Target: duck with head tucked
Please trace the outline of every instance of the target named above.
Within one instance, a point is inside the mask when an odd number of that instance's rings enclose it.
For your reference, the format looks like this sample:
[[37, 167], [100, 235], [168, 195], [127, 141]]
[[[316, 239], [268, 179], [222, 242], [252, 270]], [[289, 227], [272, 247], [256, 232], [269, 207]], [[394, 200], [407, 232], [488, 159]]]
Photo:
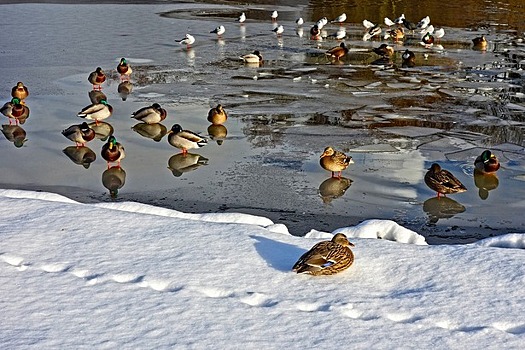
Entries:
[[100, 121], [108, 118], [112, 115], [113, 107], [107, 103], [107, 101], [103, 99], [98, 103], [94, 103], [83, 108], [77, 115], [79, 117], [91, 120], [95, 120], [97, 125]]
[[214, 108], [210, 109], [208, 115], [207, 120], [214, 125], [221, 125], [225, 123], [227, 119], [227, 114], [221, 104], [219, 104]]
[[123, 146], [118, 142], [114, 136], [110, 136], [106, 144], [104, 144], [101, 151], [101, 155], [107, 163], [108, 169], [110, 168], [110, 162], [117, 162], [119, 167], [120, 167], [121, 160], [125, 158], [125, 150]]
[[172, 126], [171, 131], [168, 131], [168, 142], [173, 146], [181, 149], [183, 154], [186, 154], [189, 149], [194, 149], [202, 147], [206, 145], [208, 140], [191, 131], [187, 130], [183, 130], [179, 123]]
[[322, 241], [313, 246], [308, 252], [304, 253], [292, 267], [292, 271], [300, 273], [310, 274], [315, 276], [320, 275], [332, 275], [345, 270], [353, 264], [354, 260], [354, 255], [350, 248], [354, 246], [343, 233], [338, 233], [329, 241]]
[[459, 193], [467, 191], [467, 188], [451, 173], [447, 170], [441, 168], [439, 164], [433, 163], [425, 175], [424, 180], [428, 187], [433, 190], [437, 192], [437, 196], [440, 197], [440, 195], [452, 194]]
[[167, 111], [161, 107], [159, 103], [155, 103], [148, 107], [144, 107], [132, 113], [132, 118], [138, 120], [147, 124], [154, 124], [162, 122], [167, 116]]
[[101, 67], [97, 67], [95, 71], [91, 72], [88, 77], [88, 81], [93, 85], [93, 90], [102, 90], [102, 85], [105, 81], [106, 79], [106, 75], [104, 71], [103, 71]]
[[354, 163], [352, 157], [346, 155], [342, 152], [334, 150], [332, 147], [326, 147], [323, 153], [320, 158], [320, 164], [322, 168], [326, 170], [331, 171], [332, 177], [336, 177], [334, 173], [338, 173], [338, 178], [341, 178], [342, 171], [346, 169], [349, 165]]
[[91, 129], [87, 123], [83, 122], [82, 124], [77, 125], [73, 125], [62, 131], [62, 133], [65, 137], [74, 142], [77, 147], [85, 146], [85, 143], [89, 142], [95, 138], [95, 131]]
[[476, 169], [484, 173], [495, 173], [500, 167], [499, 161], [495, 155], [489, 150], [485, 150], [481, 155], [476, 158], [474, 164]]

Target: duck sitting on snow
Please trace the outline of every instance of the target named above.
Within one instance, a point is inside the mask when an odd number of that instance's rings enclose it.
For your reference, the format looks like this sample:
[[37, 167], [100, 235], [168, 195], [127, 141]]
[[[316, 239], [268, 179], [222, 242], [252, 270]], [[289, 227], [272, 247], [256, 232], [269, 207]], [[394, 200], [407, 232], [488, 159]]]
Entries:
[[485, 150], [481, 155], [476, 158], [474, 164], [476, 168], [477, 169], [484, 173], [493, 173], [497, 171], [500, 167], [500, 164], [496, 156], [489, 150]]
[[338, 233], [332, 237], [332, 241], [322, 241], [313, 246], [309, 251], [302, 255], [299, 259], [293, 266], [292, 271], [299, 273], [304, 273], [314, 275], [331, 275], [342, 271], [348, 268], [353, 264], [354, 258], [353, 253], [349, 247], [354, 246], [343, 233]]
[[323, 153], [320, 158], [320, 163], [321, 167], [327, 170], [332, 172], [332, 178], [337, 171], [339, 173], [338, 177], [341, 178], [341, 172], [347, 168], [350, 164], [354, 163], [351, 156], [348, 156], [341, 152], [335, 150], [331, 147], [326, 147]]
[[449, 194], [461, 193], [467, 191], [466, 187], [456, 178], [453, 174], [446, 170], [441, 168], [439, 164], [433, 163], [425, 175], [424, 180], [428, 187], [437, 192], [437, 196]]

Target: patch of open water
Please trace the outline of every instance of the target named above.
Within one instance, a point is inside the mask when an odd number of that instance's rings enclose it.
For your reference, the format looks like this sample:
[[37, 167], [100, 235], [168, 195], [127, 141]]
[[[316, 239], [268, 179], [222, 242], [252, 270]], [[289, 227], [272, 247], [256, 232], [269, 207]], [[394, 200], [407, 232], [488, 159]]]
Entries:
[[[363, 27], [353, 22], [344, 26], [350, 53], [339, 62], [329, 61], [323, 52], [341, 42], [334, 39], [311, 40], [308, 33], [311, 23], [303, 25], [302, 37], [290, 14], [284, 16], [285, 33], [280, 37], [272, 33], [272, 21], [254, 16], [242, 26], [234, 21], [243, 7], [197, 4], [171, 5], [126, 6], [126, 15], [115, 22], [115, 15], [123, 6], [105, 5], [100, 25], [92, 27], [88, 18], [98, 11], [96, 6], [18, 5], [2, 9], [27, 17], [28, 26], [42, 35], [36, 39], [7, 22], [2, 29], [32, 48], [31, 55], [15, 46], [3, 50], [0, 70], [11, 86], [21, 79], [32, 89], [27, 102], [32, 114], [23, 127], [29, 140], [19, 149], [6, 140], [0, 142], [2, 187], [51, 190], [81, 201], [135, 200], [185, 211], [237, 211], [267, 216], [288, 226], [293, 234], [303, 235], [308, 229], [328, 230], [353, 225], [367, 218], [392, 219], [425, 235], [430, 243], [462, 243], [501, 233], [522, 231], [525, 187], [524, 120], [524, 37], [508, 31], [492, 31], [488, 51], [473, 51], [470, 40], [487, 29], [445, 28], [446, 34], [438, 46], [424, 48], [415, 36], [394, 45], [396, 53], [391, 60], [382, 60], [370, 50], [383, 41], [362, 41]], [[112, 73], [103, 90], [115, 112], [107, 121], [116, 137], [127, 148], [121, 171], [108, 170], [99, 153], [103, 142], [97, 139], [88, 144], [92, 152], [77, 152], [59, 131], [81, 120], [74, 115], [90, 102], [87, 74], [98, 65]], [[467, 192], [438, 200], [422, 181], [425, 171], [434, 161], [451, 171], [469, 188]], [[164, 135], [174, 122], [213, 139], [206, 147], [190, 152], [196, 155], [182, 159]], [[355, 163], [336, 181], [319, 166], [319, 154], [329, 144], [353, 156]], [[146, 128], [129, 117], [133, 111], [157, 101], [169, 112], [164, 124]], [[503, 163], [497, 177], [474, 177], [473, 160], [486, 148], [491, 148]], [[114, 70], [121, 55], [133, 64], [132, 91], [124, 102], [118, 90], [119, 81]], [[230, 116], [224, 128], [211, 128], [206, 118], [209, 107], [222, 103]], [[255, 67], [243, 65], [238, 56], [259, 49], [265, 57], [264, 65]], [[416, 53], [416, 66], [403, 69], [400, 55], [407, 47]], [[173, 42], [189, 31], [198, 39], [190, 49]], [[116, 199], [111, 198], [104, 186], [125, 181]], [[222, 39], [208, 32], [221, 22], [227, 29]], [[62, 33], [47, 23], [57, 17]], [[270, 7], [261, 5], [251, 12], [264, 14]], [[339, 25], [327, 25], [327, 34], [341, 30]], [[10, 86], [1, 86], [2, 96], [8, 96]], [[190, 160], [202, 164], [186, 168]]]

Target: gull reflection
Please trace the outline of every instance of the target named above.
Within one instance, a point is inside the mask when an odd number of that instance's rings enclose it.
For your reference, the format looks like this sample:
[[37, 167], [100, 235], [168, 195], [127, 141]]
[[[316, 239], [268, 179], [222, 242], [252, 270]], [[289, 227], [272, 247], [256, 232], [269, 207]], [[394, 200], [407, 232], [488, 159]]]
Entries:
[[136, 132], [140, 135], [144, 137], [149, 138], [157, 142], [159, 142], [167, 133], [167, 129], [164, 125], [159, 123], [151, 124], [142, 123], [138, 123], [132, 127], [132, 130]]
[[182, 154], [184, 153], [179, 153], [170, 157], [168, 161], [168, 169], [170, 169], [175, 177], [180, 177], [183, 173], [188, 172], [195, 170], [201, 166], [207, 165], [208, 159], [198, 154], [190, 153]]
[[211, 139], [217, 142], [218, 145], [222, 145], [223, 141], [226, 139], [227, 135], [227, 128], [223, 125], [216, 125], [212, 124], [208, 127], [207, 131], [210, 136]]
[[185, 50], [187, 62], [189, 67], [190, 65], [192, 68], [195, 64], [195, 51], [193, 50], [194, 49], [190, 47]]
[[351, 185], [353, 181], [351, 179], [343, 177], [339, 178], [335, 177], [331, 177], [322, 182], [319, 187], [318, 192], [324, 204], [328, 204], [332, 202], [332, 200], [336, 199], [344, 195], [347, 190]]
[[15, 147], [19, 148], [22, 147], [27, 140], [26, 137], [26, 132], [23, 128], [18, 125], [10, 125], [4, 124], [6, 125], [2, 125], [2, 132], [7, 140], [13, 143]]
[[131, 93], [133, 89], [133, 84], [129, 81], [122, 81], [118, 86], [117, 91], [122, 100], [122, 101], [126, 101], [127, 98]]
[[485, 173], [475, 168], [474, 173], [474, 180], [475, 186], [479, 189], [478, 193], [479, 197], [483, 200], [487, 199], [489, 195], [489, 191], [496, 189], [499, 185], [499, 180], [495, 173]]
[[122, 167], [118, 165], [109, 168], [104, 171], [102, 175], [102, 182], [105, 188], [108, 188], [111, 198], [116, 198], [118, 194], [119, 189], [120, 189], [124, 186], [126, 178], [126, 173]]
[[78, 146], [69, 146], [63, 149], [63, 153], [67, 156], [76, 164], [81, 165], [86, 169], [90, 168], [90, 164], [96, 160], [96, 156], [95, 152], [86, 146], [76, 147]]
[[91, 129], [95, 131], [95, 137], [103, 141], [106, 141], [109, 136], [113, 135], [114, 131], [114, 130], [111, 124], [107, 123], [108, 122], [99, 121], [97, 126], [96, 122], [89, 123], [88, 125]]
[[465, 211], [466, 209], [465, 207], [456, 201], [448, 197], [433, 197], [426, 200], [423, 205], [423, 209], [427, 214], [429, 218], [429, 223], [433, 224], [437, 223], [439, 219], [446, 219], [451, 218], [456, 215]]

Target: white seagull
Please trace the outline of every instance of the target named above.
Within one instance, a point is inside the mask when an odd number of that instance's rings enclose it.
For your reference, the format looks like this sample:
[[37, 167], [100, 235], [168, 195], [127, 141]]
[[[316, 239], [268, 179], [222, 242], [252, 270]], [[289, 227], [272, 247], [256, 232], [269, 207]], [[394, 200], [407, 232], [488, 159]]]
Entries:
[[301, 26], [304, 22], [303, 18], [301, 17], [296, 20], [296, 24], [297, 26]]
[[342, 24], [345, 20], [346, 22], [347, 17], [345, 13], [343, 13], [337, 17], [333, 20], [332, 19], [331, 23], [337, 23]]
[[246, 19], [246, 16], [244, 12], [238, 17], [237, 21], [240, 23], [244, 23]]
[[184, 39], [178, 40], [175, 41], [181, 43], [179, 44], [184, 44], [188, 46], [188, 47], [194, 43], [195, 42], [195, 38], [191, 35], [190, 34], [186, 34]]
[[225, 27], [222, 25], [221, 25], [217, 27], [213, 30], [209, 32], [211, 33], [215, 33], [219, 36], [220, 36], [225, 33]]
[[276, 21], [277, 17], [278, 17], [278, 13], [277, 11], [273, 11], [271, 15], [272, 20], [275, 21]]
[[277, 35], [281, 35], [284, 31], [284, 29], [283, 25], [280, 25], [278, 26], [271, 31], [275, 32]]

